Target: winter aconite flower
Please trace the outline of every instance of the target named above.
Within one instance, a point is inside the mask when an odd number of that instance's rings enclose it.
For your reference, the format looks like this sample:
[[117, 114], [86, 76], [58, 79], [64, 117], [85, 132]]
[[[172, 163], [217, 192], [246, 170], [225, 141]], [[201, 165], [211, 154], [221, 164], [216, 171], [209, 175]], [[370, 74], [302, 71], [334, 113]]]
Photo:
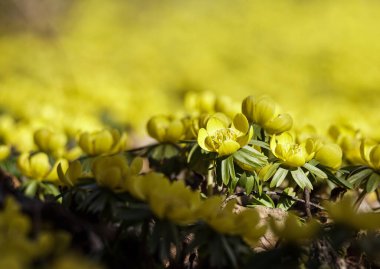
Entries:
[[314, 159], [315, 159], [320, 163], [325, 166], [329, 167], [335, 170], [339, 168], [341, 166], [342, 162], [342, 150], [339, 146], [339, 145], [332, 143], [321, 143], [320, 145], [316, 146]]
[[4, 160], [8, 158], [11, 152], [11, 150], [10, 146], [6, 145], [0, 145], [0, 161]]
[[185, 134], [185, 127], [182, 121], [177, 119], [174, 119], [168, 116], [158, 115], [160, 116], [155, 116], [150, 119], [147, 124], [147, 130], [149, 135], [153, 138], [162, 143], [169, 142], [174, 143], [183, 138]]
[[127, 143], [126, 133], [121, 134], [118, 130], [114, 129], [110, 130], [104, 130], [92, 132], [85, 132], [80, 135], [79, 140], [79, 145], [83, 151], [89, 155], [93, 155], [110, 154], [119, 152], [125, 150]]
[[40, 152], [32, 155], [28, 153], [24, 153], [20, 155], [17, 161], [18, 167], [23, 175], [31, 179], [45, 180], [54, 181], [58, 179], [57, 168], [60, 163], [64, 171], [68, 168], [68, 162], [64, 159], [60, 159], [56, 161], [53, 165], [50, 164], [48, 155], [44, 153]]
[[367, 164], [370, 167], [377, 171], [380, 171], [380, 144], [374, 142], [367, 139], [368, 140], [362, 140], [360, 147], [360, 151], [363, 162]]
[[273, 135], [270, 142], [270, 147], [274, 155], [278, 158], [283, 161], [283, 163], [289, 166], [294, 167], [299, 167], [303, 165], [314, 157], [314, 145], [313, 140], [309, 139], [304, 142], [300, 144], [295, 143], [293, 138], [291, 134], [286, 132], [279, 135]]
[[263, 97], [256, 99], [252, 96], [248, 96], [243, 100], [242, 107], [242, 111], [249, 121], [257, 124], [263, 128], [270, 134], [279, 134], [284, 132], [290, 130], [293, 124], [293, 120], [291, 116], [287, 113], [279, 114], [279, 110], [278, 105], [274, 102], [268, 97]]
[[38, 129], [34, 134], [34, 141], [40, 150], [48, 153], [52, 153], [58, 156], [63, 154], [67, 141], [67, 137], [64, 134], [60, 133], [56, 133], [51, 131], [47, 129]]
[[135, 158], [129, 166], [125, 157], [118, 155], [111, 156], [99, 157], [93, 162], [92, 168], [92, 172], [99, 186], [103, 186], [116, 191], [121, 191], [125, 190], [126, 182], [127, 178], [139, 174], [142, 168], [143, 162], [141, 158]]
[[207, 123], [206, 128], [201, 128], [198, 133], [198, 143], [201, 148], [207, 151], [212, 152], [216, 152], [220, 156], [230, 155], [238, 150], [249, 142], [252, 137], [253, 133], [253, 128], [249, 126], [248, 120], [243, 114], [239, 113], [234, 117], [232, 125], [228, 126], [222, 121], [219, 118], [213, 117], [210, 118]]
[[78, 182], [79, 178], [89, 176], [83, 172], [83, 168], [82, 165], [79, 160], [75, 161], [70, 163], [65, 173], [64, 173], [61, 165], [59, 164], [57, 168], [57, 172], [59, 177], [59, 179], [64, 185], [72, 187], [73, 186]]

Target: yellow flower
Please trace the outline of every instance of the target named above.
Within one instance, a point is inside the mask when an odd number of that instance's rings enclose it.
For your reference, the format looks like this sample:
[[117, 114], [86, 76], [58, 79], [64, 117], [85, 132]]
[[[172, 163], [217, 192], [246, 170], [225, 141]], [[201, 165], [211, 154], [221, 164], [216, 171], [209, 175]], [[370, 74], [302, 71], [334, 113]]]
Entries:
[[19, 157], [17, 161], [18, 167], [23, 175], [31, 179], [46, 180], [53, 181], [58, 180], [57, 168], [59, 163], [64, 171], [68, 168], [68, 164], [67, 160], [63, 159], [59, 159], [52, 165], [50, 164], [48, 156], [44, 153], [40, 152], [32, 155], [28, 153], [22, 153]]
[[221, 122], [222, 121], [225, 126], [229, 126], [231, 123], [231, 119], [224, 114], [219, 112], [212, 114], [208, 114], [204, 113], [197, 117], [192, 119], [191, 131], [196, 139], [198, 133], [201, 128], [206, 128], [208, 120], [212, 117], [218, 118]]
[[65, 173], [64, 173], [61, 165], [59, 164], [57, 168], [57, 172], [59, 177], [59, 180], [66, 185], [71, 187], [73, 186], [77, 183], [79, 178], [87, 176], [86, 174], [83, 174], [83, 171], [82, 166], [79, 160], [70, 163], [68, 168]]
[[316, 148], [315, 156], [314, 157], [317, 161], [323, 165], [331, 168], [336, 170], [337, 169], [341, 166], [342, 162], [342, 150], [339, 146], [339, 145], [332, 143], [325, 143]]
[[249, 121], [255, 123], [259, 125], [263, 128], [270, 134], [279, 134], [286, 131], [290, 130], [293, 124], [293, 120], [291, 116], [287, 113], [281, 114], [278, 113], [279, 108], [278, 108], [277, 104], [272, 101], [269, 97], [262, 97], [256, 100], [253, 96], [248, 96], [243, 100], [242, 107], [242, 111]]
[[145, 201], [147, 200], [151, 192], [157, 192], [158, 188], [160, 190], [167, 188], [170, 183], [162, 174], [152, 172], [145, 175], [133, 176], [128, 179], [125, 184], [127, 191], [134, 197], [140, 200]]
[[355, 229], [362, 230], [360, 229], [376, 230], [380, 228], [380, 213], [377, 212], [359, 213], [355, 211], [355, 205], [354, 207], [355, 200], [354, 196], [349, 193], [345, 195], [342, 200], [336, 203], [332, 202], [324, 202], [323, 206], [325, 207], [328, 212], [330, 217], [337, 223], [349, 226]]
[[126, 137], [125, 133], [121, 134], [118, 130], [114, 129], [109, 130], [105, 130], [97, 131], [91, 133], [85, 132], [80, 135], [79, 141], [79, 145], [84, 152], [90, 155], [110, 154], [120, 152], [125, 150], [127, 141], [126, 142]]
[[[196, 211], [201, 204], [200, 194], [199, 192], [195, 192], [186, 187], [183, 182], [179, 181], [169, 184], [164, 183], [163, 185], [161, 181], [158, 188], [153, 189], [149, 193], [148, 198], [148, 202], [152, 210], [159, 218], [164, 219], [168, 219], [176, 223], [183, 225], [194, 223], [197, 219]], [[169, 182], [166, 178], [162, 180]], [[159, 183], [158, 181], [155, 182]]]
[[159, 142], [172, 142], [174, 143], [183, 138], [185, 133], [185, 129], [184, 125], [181, 120], [175, 119], [171, 119], [173, 118], [167, 116], [159, 115], [160, 116], [155, 116], [150, 119], [147, 124], [147, 128], [148, 134]]
[[7, 159], [11, 152], [11, 150], [10, 146], [6, 145], [0, 145], [0, 161]]
[[346, 125], [332, 125], [328, 131], [334, 142], [338, 144], [341, 148], [343, 152], [343, 156], [349, 161], [354, 164], [366, 164], [367, 162], [362, 158], [361, 154], [360, 145], [361, 147], [362, 134], [357, 130], [350, 126]]
[[305, 142], [300, 144], [296, 144], [292, 136], [289, 132], [285, 132], [280, 135], [273, 135], [270, 142], [270, 147], [273, 153], [276, 157], [280, 159], [287, 165], [293, 167], [300, 167], [313, 158], [314, 154], [314, 142], [310, 139], [306, 140]]
[[92, 171], [95, 178], [99, 186], [103, 186], [116, 191], [124, 191], [126, 187], [125, 188], [125, 183], [128, 177], [136, 175], [141, 171], [143, 162], [141, 158], [137, 158], [132, 161], [131, 166], [128, 165], [127, 161], [124, 156], [118, 155], [113, 156], [99, 157], [94, 161], [92, 167]]
[[249, 142], [253, 135], [253, 128], [249, 126], [247, 119], [242, 113], [237, 113], [230, 128], [222, 121], [219, 118], [213, 117], [210, 118], [207, 123], [206, 128], [200, 128], [198, 135], [198, 143], [201, 148], [207, 151], [212, 152], [217, 152], [219, 156], [229, 155], [235, 152], [245, 145]]
[[377, 143], [373, 141], [367, 139], [363, 139], [360, 146], [360, 151], [361, 157], [364, 163], [368, 165], [370, 167], [377, 171], [380, 171], [380, 144]]
[[58, 156], [62, 155], [65, 149], [65, 148], [67, 141], [67, 136], [61, 133], [55, 133], [47, 129], [38, 129], [34, 134], [34, 141], [40, 150], [49, 153], [54, 153]]
[[284, 222], [285, 223], [277, 223], [274, 219], [270, 219], [271, 227], [275, 234], [281, 238], [287, 241], [296, 242], [302, 240], [308, 239], [309, 238], [313, 238], [320, 229], [320, 225], [317, 221], [313, 219], [306, 223], [302, 223], [299, 218], [299, 217], [293, 214], [289, 213]]
[[211, 113], [215, 112], [215, 104], [216, 98], [214, 94], [211, 92], [205, 91], [200, 93], [194, 92], [188, 92], [185, 97], [184, 103], [186, 108], [191, 111], [194, 111], [202, 113]]

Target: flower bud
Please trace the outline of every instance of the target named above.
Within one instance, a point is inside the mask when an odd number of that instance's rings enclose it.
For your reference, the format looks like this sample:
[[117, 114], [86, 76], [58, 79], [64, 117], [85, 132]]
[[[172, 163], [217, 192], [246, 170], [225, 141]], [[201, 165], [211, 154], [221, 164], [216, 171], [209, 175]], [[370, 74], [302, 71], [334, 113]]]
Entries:
[[245, 98], [242, 103], [242, 112], [247, 118], [249, 122], [253, 122], [254, 121], [253, 117], [254, 111], [255, 99], [253, 96], [249, 96]]
[[80, 135], [78, 144], [84, 152], [90, 155], [98, 155], [108, 153], [110, 154], [119, 152], [125, 149], [126, 145], [126, 137], [123, 133], [122, 136], [118, 130], [100, 130], [102, 131], [91, 132], [93, 133], [85, 132]]
[[292, 128], [293, 123], [293, 119], [292, 118], [289, 114], [285, 113], [286, 114], [281, 114], [276, 117], [268, 122], [264, 125], [265, 130], [270, 134], [279, 134], [288, 131]]
[[377, 170], [379, 170], [380, 168], [380, 145], [378, 144], [371, 150], [370, 155], [370, 163], [371, 163], [373, 168]]
[[277, 106], [276, 105], [270, 98], [266, 97], [261, 97], [263, 98], [258, 99], [254, 106], [253, 117], [254, 122], [262, 126], [263, 126], [268, 122], [273, 119], [276, 115]]
[[56, 152], [60, 150], [62, 150], [63, 151], [67, 142], [67, 138], [64, 134], [54, 133], [46, 129], [38, 129], [34, 134], [34, 141], [35, 143], [41, 151], [48, 152]]
[[341, 166], [342, 162], [342, 150], [337, 144], [329, 143], [330, 144], [325, 144], [321, 146], [315, 155], [315, 159], [323, 165], [334, 169], [338, 169]]
[[147, 130], [149, 135], [153, 138], [160, 142], [176, 142], [184, 136], [185, 130], [183, 123], [179, 120], [172, 120], [166, 116], [154, 116], [148, 121], [147, 126]]

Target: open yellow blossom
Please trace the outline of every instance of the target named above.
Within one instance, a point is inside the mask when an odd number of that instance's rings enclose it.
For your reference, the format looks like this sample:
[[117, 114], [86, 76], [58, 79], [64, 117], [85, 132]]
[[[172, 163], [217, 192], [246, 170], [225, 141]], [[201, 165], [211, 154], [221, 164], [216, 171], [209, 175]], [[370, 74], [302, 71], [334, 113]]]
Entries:
[[32, 155], [28, 153], [24, 153], [20, 155], [17, 161], [18, 167], [23, 175], [31, 179], [44, 180], [53, 181], [58, 180], [57, 168], [60, 163], [62, 168], [65, 172], [68, 167], [68, 161], [64, 159], [60, 159], [56, 161], [53, 165], [50, 164], [48, 155], [44, 153], [40, 152]]
[[219, 118], [213, 117], [210, 118], [207, 123], [206, 128], [200, 128], [198, 135], [198, 143], [201, 148], [207, 151], [212, 152], [216, 152], [220, 156], [230, 155], [238, 150], [249, 142], [253, 135], [253, 128], [249, 124], [247, 119], [242, 113], [238, 113], [234, 118], [231, 126], [229, 127], [222, 121]]
[[192, 119], [192, 123], [190, 127], [191, 128], [191, 132], [194, 136], [196, 138], [200, 129], [202, 128], [206, 128], [207, 127], [207, 123], [210, 118], [213, 117], [217, 118], [224, 123], [225, 126], [229, 126], [231, 124], [232, 120], [227, 116], [224, 113], [218, 112], [217, 113], [211, 114], [204, 113], [195, 118]]
[[155, 116], [150, 119], [147, 124], [147, 128], [148, 134], [159, 142], [170, 142], [174, 143], [183, 138], [185, 134], [185, 127], [182, 121], [177, 119], [174, 119], [168, 116], [158, 115], [160, 116]]
[[249, 121], [257, 124], [264, 128], [267, 133], [272, 134], [279, 134], [286, 131], [290, 130], [293, 124], [293, 120], [291, 116], [287, 113], [279, 114], [278, 109], [279, 111], [278, 105], [274, 102], [268, 97], [264, 96], [256, 100], [253, 96], [247, 96], [243, 101], [242, 106], [242, 110], [243, 114], [247, 117]]
[[300, 144], [296, 144], [292, 136], [289, 132], [285, 132], [280, 135], [273, 135], [270, 142], [270, 147], [273, 153], [276, 157], [280, 159], [287, 165], [293, 167], [299, 167], [303, 165], [314, 157], [314, 145], [313, 140], [309, 139], [304, 142]]

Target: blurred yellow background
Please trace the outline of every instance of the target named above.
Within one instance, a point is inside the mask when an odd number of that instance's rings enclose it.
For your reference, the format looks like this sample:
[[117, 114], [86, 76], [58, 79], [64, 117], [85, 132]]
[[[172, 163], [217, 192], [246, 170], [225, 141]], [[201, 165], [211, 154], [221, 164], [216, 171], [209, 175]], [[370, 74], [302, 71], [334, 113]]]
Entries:
[[218, 95], [227, 95], [240, 102], [247, 95], [269, 95], [294, 117], [296, 126], [312, 123], [324, 130], [333, 123], [349, 123], [375, 138], [380, 138], [380, 2], [374, 0], [358, 1], [352, 0], [320, 1], [285, 0], [281, 1], [239, 0], [197, 1], [151, 0], [107, 1], [95, 0], [77, 1], [55, 0], [2, 0], [0, 4], [0, 108], [21, 119], [39, 119], [40, 124], [78, 128], [85, 130], [97, 128], [106, 122], [122, 123], [142, 132], [148, 117], [158, 113], [171, 113], [182, 109], [182, 99], [187, 91], [211, 91]]

